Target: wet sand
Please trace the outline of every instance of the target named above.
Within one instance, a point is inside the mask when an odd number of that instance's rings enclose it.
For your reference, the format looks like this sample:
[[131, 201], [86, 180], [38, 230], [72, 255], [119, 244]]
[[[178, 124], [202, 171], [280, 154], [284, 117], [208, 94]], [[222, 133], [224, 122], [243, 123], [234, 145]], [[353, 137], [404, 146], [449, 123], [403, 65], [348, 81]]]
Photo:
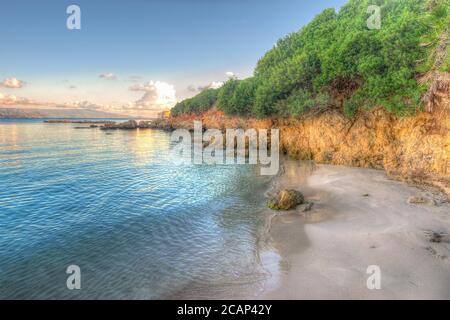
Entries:
[[[304, 193], [306, 200], [314, 203], [312, 210], [305, 212], [294, 210], [278, 214], [272, 218], [266, 243], [269, 248], [261, 253], [262, 262], [272, 276], [258, 298], [263, 299], [450, 299], [450, 206], [445, 196], [432, 189], [411, 186], [389, 179], [383, 171], [367, 169], [322, 165], [293, 161], [285, 161], [282, 175], [275, 179], [273, 190], [284, 188], [294, 188]], [[370, 275], [366, 272], [369, 265], [378, 265], [381, 271], [381, 289], [368, 290], [366, 282]], [[420, 195], [432, 202], [427, 204], [409, 203], [408, 198]]]

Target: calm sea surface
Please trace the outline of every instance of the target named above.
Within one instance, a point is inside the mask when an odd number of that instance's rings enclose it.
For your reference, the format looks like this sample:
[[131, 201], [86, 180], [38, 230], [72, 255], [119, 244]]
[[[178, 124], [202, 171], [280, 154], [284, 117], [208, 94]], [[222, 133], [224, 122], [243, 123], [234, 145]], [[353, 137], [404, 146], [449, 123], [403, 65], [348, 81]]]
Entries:
[[[262, 287], [268, 276], [258, 260], [258, 242], [265, 223], [263, 194], [269, 182], [267, 177], [260, 176], [257, 168], [250, 166], [175, 165], [170, 152], [170, 135], [166, 132], [150, 130], [115, 131], [107, 132], [96, 129], [74, 129], [80, 124], [46, 124], [41, 120], [0, 120], [0, 298], [110, 298], [114, 299], [191, 298], [249, 298]], [[81, 290], [68, 290], [66, 268], [73, 264], [81, 267]]]

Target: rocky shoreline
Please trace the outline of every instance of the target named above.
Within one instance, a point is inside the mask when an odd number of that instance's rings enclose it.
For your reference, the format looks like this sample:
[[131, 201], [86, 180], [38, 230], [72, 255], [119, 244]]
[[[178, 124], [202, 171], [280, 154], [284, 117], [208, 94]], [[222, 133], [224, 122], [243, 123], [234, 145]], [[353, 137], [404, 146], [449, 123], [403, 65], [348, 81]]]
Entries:
[[44, 123], [55, 124], [88, 124], [91, 126], [79, 126], [74, 128], [79, 129], [99, 128], [102, 130], [116, 130], [120, 129], [124, 130], [147, 129], [175, 130], [168, 122], [162, 119], [150, 120], [146, 121], [146, 120], [137, 121], [133, 119], [123, 122], [119, 122], [107, 120], [68, 120], [62, 119], [60, 120], [45, 120]]
[[60, 119], [56, 119], [54, 120], [44, 120], [44, 123], [56, 124], [59, 123], [64, 123], [85, 124], [108, 124], [115, 123], [115, 121], [105, 120], [76, 120]]
[[171, 127], [162, 125], [163, 122], [159, 120], [144, 121], [128, 120], [128, 121], [120, 123], [109, 123], [103, 124], [105, 125], [99, 128], [102, 130], [115, 130], [120, 129], [124, 130], [147, 129], [158, 129], [169, 130], [173, 128]]

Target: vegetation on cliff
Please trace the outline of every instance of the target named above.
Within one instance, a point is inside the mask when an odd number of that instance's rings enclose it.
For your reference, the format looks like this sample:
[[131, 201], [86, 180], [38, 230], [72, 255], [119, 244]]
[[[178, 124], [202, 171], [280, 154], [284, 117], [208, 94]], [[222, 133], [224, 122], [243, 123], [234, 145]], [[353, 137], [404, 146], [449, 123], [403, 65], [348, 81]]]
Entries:
[[[449, 0], [350, 0], [338, 13], [333, 9], [326, 9], [300, 30], [283, 38], [258, 61], [253, 77], [242, 80], [230, 79], [220, 89], [207, 89], [194, 97], [180, 102], [172, 110], [173, 115], [203, 112], [215, 106], [229, 115], [245, 115], [258, 117], [277, 116], [296, 116], [308, 111], [317, 109], [336, 108], [348, 115], [352, 115], [360, 108], [370, 109], [381, 105], [390, 111], [400, 115], [413, 114], [421, 105], [421, 99], [430, 85], [429, 81], [416, 81], [420, 77], [436, 66], [436, 48], [441, 46], [444, 38], [444, 57], [438, 67], [441, 72], [449, 72], [448, 42]], [[366, 22], [373, 13], [367, 10], [371, 4], [381, 8], [381, 29], [369, 29]]]

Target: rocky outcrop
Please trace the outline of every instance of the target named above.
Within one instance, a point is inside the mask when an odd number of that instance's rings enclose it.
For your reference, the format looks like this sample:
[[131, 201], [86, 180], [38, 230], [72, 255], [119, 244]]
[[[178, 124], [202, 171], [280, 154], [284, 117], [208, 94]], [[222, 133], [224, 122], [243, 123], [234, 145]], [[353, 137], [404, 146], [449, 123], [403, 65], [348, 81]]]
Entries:
[[65, 123], [84, 124], [94, 124], [92, 125], [99, 124], [115, 124], [115, 122], [114, 121], [106, 120], [76, 120], [60, 119], [57, 119], [53, 120], [45, 120], [44, 123]]
[[125, 122], [116, 124], [117, 123], [107, 123], [100, 128], [103, 130], [114, 130], [121, 129], [125, 130], [146, 129], [154, 129], [171, 130], [172, 128], [171, 124], [167, 120], [163, 119], [157, 119], [150, 121], [141, 121], [137, 122], [136, 120], [129, 120]]
[[167, 119], [157, 119], [150, 122], [150, 128], [156, 129], [167, 130], [172, 130], [173, 128], [169, 120]]
[[137, 121], [135, 120], [128, 120], [128, 121], [121, 123], [118, 124], [114, 123], [108, 123], [101, 127], [102, 130], [107, 130], [126, 129], [136, 129], [139, 127]]

